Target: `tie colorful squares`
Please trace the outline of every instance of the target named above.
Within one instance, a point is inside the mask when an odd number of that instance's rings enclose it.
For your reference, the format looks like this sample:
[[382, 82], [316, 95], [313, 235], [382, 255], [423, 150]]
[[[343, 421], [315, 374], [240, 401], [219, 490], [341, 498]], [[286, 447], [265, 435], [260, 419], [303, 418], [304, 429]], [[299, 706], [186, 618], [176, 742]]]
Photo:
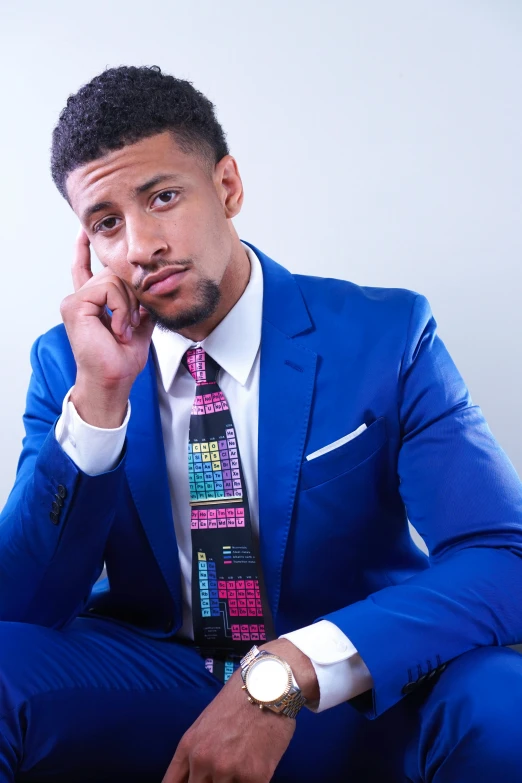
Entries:
[[[192, 600], [195, 643], [207, 658], [206, 665], [210, 670], [227, 656], [233, 659], [245, 654], [252, 645], [273, 637], [260, 572], [260, 562], [253, 539], [246, 488], [234, 426], [225, 396], [217, 384], [219, 366], [200, 346], [187, 351], [182, 361], [197, 383], [189, 427], [188, 466], [191, 503], [192, 571]], [[225, 681], [232, 672], [232, 664], [225, 663]]]

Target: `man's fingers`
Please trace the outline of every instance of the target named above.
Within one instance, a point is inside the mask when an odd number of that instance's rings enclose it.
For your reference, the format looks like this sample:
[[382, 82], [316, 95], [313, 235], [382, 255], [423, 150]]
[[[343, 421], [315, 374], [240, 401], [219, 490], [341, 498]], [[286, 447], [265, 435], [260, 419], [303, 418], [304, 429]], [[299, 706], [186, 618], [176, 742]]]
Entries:
[[132, 338], [132, 333], [131, 308], [129, 304], [129, 296], [126, 287], [109, 281], [106, 291], [106, 304], [112, 314], [111, 319], [111, 331], [123, 342], [129, 343]]
[[148, 311], [144, 308], [140, 306], [138, 313], [140, 320], [139, 325], [134, 328], [134, 334], [141, 339], [144, 339], [150, 341], [155, 325], [155, 324]]
[[[72, 275], [75, 293], [82, 289], [97, 289], [94, 294], [90, 294], [93, 298], [91, 303], [100, 305], [100, 297], [102, 280], [106, 291], [106, 305], [112, 312], [110, 323], [111, 331], [123, 342], [131, 342], [133, 327], [142, 339], [152, 334], [153, 326], [150, 321], [148, 313], [141, 308], [133, 290], [125, 281], [115, 275], [107, 267], [93, 276], [91, 261], [90, 241], [85, 231], [81, 228], [76, 238], [75, 249], [75, 255], [72, 267]], [[102, 315], [102, 320], [106, 322], [106, 317]]]
[[[80, 228], [75, 243], [75, 254], [71, 270], [75, 292], [82, 288], [88, 284], [97, 285], [102, 279], [113, 276], [116, 277], [112, 271], [106, 267], [95, 275], [92, 273], [90, 243], [89, 239], [83, 228]], [[129, 304], [130, 318], [132, 326], [137, 327], [140, 323], [139, 303], [132, 289], [129, 284], [119, 278], [117, 278], [128, 300]]]
[[[127, 291], [118, 279], [114, 281], [109, 280], [104, 284], [88, 286], [79, 293], [70, 295], [63, 300], [61, 308], [63, 318], [66, 324], [70, 320], [69, 316], [72, 311], [81, 311], [83, 316], [101, 318], [104, 323], [121, 342], [128, 343], [132, 340], [131, 313]], [[106, 307], [111, 311], [110, 315], [106, 313]]]
[[74, 288], [76, 292], [87, 282], [91, 279], [93, 275], [91, 265], [90, 241], [82, 227], [77, 236], [75, 244], [75, 254], [71, 270]]
[[177, 752], [176, 752], [162, 781], [162, 783], [186, 783], [189, 779], [189, 764], [188, 757]]
[[140, 306], [139, 301], [130, 285], [114, 274], [109, 268], [106, 267], [101, 270], [89, 278], [82, 288], [88, 288], [111, 282], [119, 287], [127, 298], [129, 303], [129, 308], [132, 327], [139, 326], [140, 322]]

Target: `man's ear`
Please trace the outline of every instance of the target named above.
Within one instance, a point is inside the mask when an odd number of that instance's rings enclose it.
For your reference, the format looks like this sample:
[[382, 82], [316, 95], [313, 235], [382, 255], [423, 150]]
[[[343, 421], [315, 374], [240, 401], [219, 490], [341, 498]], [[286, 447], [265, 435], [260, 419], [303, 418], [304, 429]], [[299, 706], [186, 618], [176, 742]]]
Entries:
[[215, 186], [227, 219], [233, 218], [241, 211], [244, 195], [243, 187], [236, 160], [230, 155], [226, 155], [216, 164], [213, 177]]

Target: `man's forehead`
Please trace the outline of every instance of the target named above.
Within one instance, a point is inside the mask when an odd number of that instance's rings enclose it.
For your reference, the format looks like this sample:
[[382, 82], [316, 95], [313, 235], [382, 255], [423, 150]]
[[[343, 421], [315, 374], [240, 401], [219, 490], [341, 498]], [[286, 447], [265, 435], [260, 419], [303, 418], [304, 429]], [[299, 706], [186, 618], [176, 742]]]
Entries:
[[119, 195], [133, 196], [166, 179], [168, 177], [182, 184], [194, 176], [198, 168], [197, 156], [182, 152], [170, 134], [160, 134], [123, 147], [78, 167], [69, 174], [66, 185], [71, 205], [77, 214], [83, 213], [87, 206], [87, 202], [93, 199], [112, 200], [116, 190]]

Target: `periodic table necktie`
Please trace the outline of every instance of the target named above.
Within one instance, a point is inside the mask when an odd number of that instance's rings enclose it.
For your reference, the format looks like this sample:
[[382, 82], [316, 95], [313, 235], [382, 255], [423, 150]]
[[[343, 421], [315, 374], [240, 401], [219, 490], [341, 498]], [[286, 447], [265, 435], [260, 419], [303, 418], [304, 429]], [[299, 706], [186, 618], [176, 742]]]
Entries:
[[182, 361], [196, 382], [195, 396], [191, 413], [189, 432], [188, 463], [191, 515], [192, 563], [192, 608], [195, 643], [206, 659], [205, 666], [225, 682], [237, 666], [237, 661], [252, 645], [273, 638], [270, 614], [265, 598], [259, 557], [253, 537], [246, 487], [234, 425], [227, 401], [216, 381], [220, 366], [200, 347], [187, 350]]

